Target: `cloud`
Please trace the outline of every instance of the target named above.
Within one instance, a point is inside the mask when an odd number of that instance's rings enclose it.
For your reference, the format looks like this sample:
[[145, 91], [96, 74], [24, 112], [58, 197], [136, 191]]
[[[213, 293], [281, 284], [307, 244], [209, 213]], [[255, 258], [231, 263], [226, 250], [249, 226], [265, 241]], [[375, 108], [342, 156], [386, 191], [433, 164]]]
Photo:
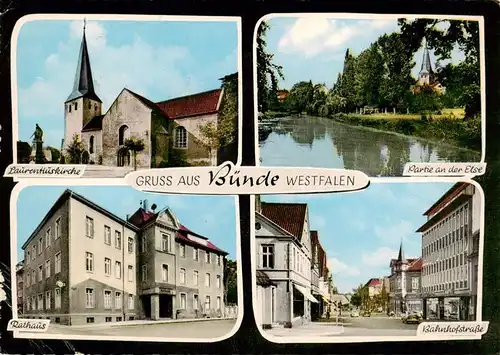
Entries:
[[393, 258], [397, 256], [397, 250], [392, 249], [387, 247], [381, 247], [376, 250], [370, 253], [362, 253], [362, 261], [364, 265], [371, 266], [385, 266], [389, 265], [389, 261]]
[[399, 244], [400, 240], [406, 241], [410, 239], [410, 236], [414, 234], [417, 227], [412, 223], [410, 221], [404, 220], [395, 221], [391, 219], [387, 219], [386, 224], [382, 226], [380, 225], [374, 225], [374, 231], [375, 235], [382, 241], [391, 245]]
[[301, 53], [307, 58], [313, 57], [325, 50], [332, 49], [344, 49], [345, 44], [355, 40], [355, 37], [363, 36], [371, 33], [371, 30], [378, 30], [395, 26], [395, 20], [374, 20], [344, 21], [329, 19], [321, 15], [297, 19], [294, 24], [290, 27], [280, 39], [278, 43], [278, 47], [281, 52]]
[[328, 267], [332, 274], [337, 276], [338, 277], [349, 277], [358, 276], [360, 275], [360, 271], [355, 267], [347, 264], [334, 257], [328, 259]]

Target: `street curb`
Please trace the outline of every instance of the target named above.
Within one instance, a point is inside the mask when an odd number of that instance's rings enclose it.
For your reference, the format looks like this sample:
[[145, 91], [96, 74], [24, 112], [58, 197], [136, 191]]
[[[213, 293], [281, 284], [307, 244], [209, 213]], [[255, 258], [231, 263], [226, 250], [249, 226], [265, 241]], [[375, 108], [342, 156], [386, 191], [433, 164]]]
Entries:
[[219, 320], [236, 320], [236, 318], [204, 318], [202, 319], [181, 319], [177, 320], [161, 321], [156, 321], [149, 323], [137, 324], [133, 324], [113, 325], [109, 328], [119, 328], [137, 326], [145, 326], [161, 324], [167, 324], [186, 323], [203, 322], [207, 322]]

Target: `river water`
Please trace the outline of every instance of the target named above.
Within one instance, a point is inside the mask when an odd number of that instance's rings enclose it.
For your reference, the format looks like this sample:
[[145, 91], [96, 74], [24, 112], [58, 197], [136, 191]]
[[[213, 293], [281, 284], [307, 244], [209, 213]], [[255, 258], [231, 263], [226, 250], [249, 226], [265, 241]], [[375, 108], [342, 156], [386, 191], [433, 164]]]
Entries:
[[358, 126], [352, 126], [336, 122], [330, 119], [304, 116], [300, 117], [285, 117], [271, 124], [266, 124], [267, 132], [261, 131], [259, 135], [260, 158], [262, 166], [287, 166], [356, 169], [363, 172], [370, 176], [401, 176], [406, 162], [479, 162], [481, 157], [479, 152], [439, 142], [434, 142], [409, 136], [376, 130]]

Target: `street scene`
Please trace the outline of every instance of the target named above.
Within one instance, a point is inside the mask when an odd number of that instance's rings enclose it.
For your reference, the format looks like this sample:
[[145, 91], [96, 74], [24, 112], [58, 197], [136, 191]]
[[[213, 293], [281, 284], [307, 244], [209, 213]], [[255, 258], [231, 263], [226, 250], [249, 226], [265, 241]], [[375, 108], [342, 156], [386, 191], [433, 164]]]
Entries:
[[[109, 18], [89, 21], [83, 16], [79, 19], [50, 15], [47, 19], [27, 22], [21, 28], [17, 44], [17, 72], [13, 73], [13, 80], [17, 87], [17, 117], [13, 117], [19, 135], [14, 138], [14, 162], [21, 164], [80, 164], [89, 166], [84, 176], [98, 178], [123, 177], [127, 172], [155, 168], [199, 166], [214, 166], [228, 160], [236, 163], [238, 156], [239, 79], [238, 22], [233, 20], [208, 21], [194, 17], [190, 19], [166, 18], [161, 21], [129, 20], [113, 21]], [[37, 33], [46, 33], [41, 46]], [[205, 43], [207, 47], [200, 47], [199, 42]]]
[[423, 182], [385, 183], [372, 184], [365, 190], [350, 194], [276, 195], [257, 196], [255, 204], [256, 281], [255, 312], [261, 326], [267, 335], [283, 337], [358, 336], [414, 336], [419, 324], [428, 321], [475, 321], [480, 311], [478, 305], [480, 249], [482, 212], [481, 191], [478, 185], [462, 182]]
[[[9, 304], [18, 304], [13, 318], [51, 320], [47, 334], [57, 337], [73, 335], [156, 338], [219, 338], [229, 334], [236, 324], [239, 315], [236, 253], [237, 237], [235, 202], [234, 196], [195, 196], [157, 195], [141, 192], [127, 186], [30, 186], [20, 191], [17, 201], [18, 236], [13, 236], [13, 245], [17, 245], [16, 281], [12, 283], [16, 290], [16, 298]], [[220, 233], [220, 225], [224, 226], [224, 234]], [[29, 337], [36, 337], [38, 333], [29, 333]]]
[[445, 18], [399, 18], [384, 16], [357, 17], [311, 14], [300, 16], [267, 16], [257, 30], [256, 53], [258, 101], [256, 109], [259, 148], [257, 153], [262, 166], [272, 166], [332, 168], [360, 170], [370, 176], [401, 176], [406, 162], [480, 162], [482, 147], [482, 115], [480, 67], [480, 24], [477, 19], [449, 20]]

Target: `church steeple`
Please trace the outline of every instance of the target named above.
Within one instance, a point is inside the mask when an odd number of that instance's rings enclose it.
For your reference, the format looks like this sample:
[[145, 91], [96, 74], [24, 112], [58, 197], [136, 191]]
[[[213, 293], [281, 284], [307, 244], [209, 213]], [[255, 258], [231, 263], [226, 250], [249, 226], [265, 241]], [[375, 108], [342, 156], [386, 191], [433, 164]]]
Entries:
[[432, 66], [430, 58], [429, 49], [428, 51], [427, 41], [425, 41], [423, 56], [421, 68], [420, 73], [421, 75], [425, 73], [426, 74], [432, 74], [433, 72]]
[[83, 37], [80, 48], [78, 60], [74, 82], [73, 89], [71, 93], [68, 97], [66, 101], [67, 102], [83, 97], [91, 99], [100, 103], [102, 102], [95, 92], [94, 87], [89, 55], [86, 39], [85, 31], [86, 23], [84, 19]]
[[398, 256], [398, 257], [397, 261], [400, 262], [404, 262], [406, 261], [403, 248], [403, 244], [402, 240], [401, 240]]

